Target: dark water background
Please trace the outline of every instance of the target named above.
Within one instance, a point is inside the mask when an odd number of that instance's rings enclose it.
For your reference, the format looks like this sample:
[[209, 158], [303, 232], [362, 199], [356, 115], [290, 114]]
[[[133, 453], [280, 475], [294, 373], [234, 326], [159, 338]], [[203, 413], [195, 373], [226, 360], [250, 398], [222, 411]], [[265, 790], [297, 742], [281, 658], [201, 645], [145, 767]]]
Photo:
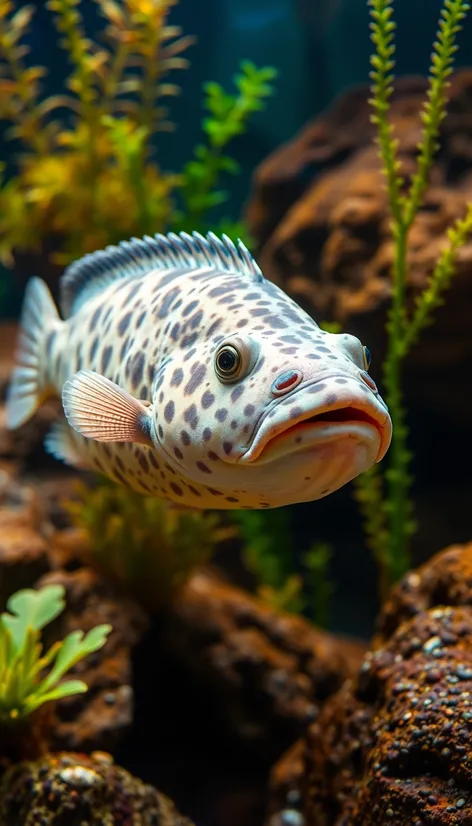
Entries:
[[[182, 0], [173, 11], [170, 22], [180, 25], [185, 33], [197, 35], [197, 42], [188, 52], [192, 68], [178, 74], [183, 95], [172, 104], [172, 116], [178, 130], [170, 137], [164, 134], [159, 144], [160, 162], [164, 168], [179, 169], [188, 158], [200, 135], [202, 83], [212, 79], [228, 87], [241, 59], [250, 59], [259, 66], [272, 65], [278, 69], [277, 92], [265, 111], [254, 117], [247, 134], [236, 141], [232, 151], [242, 167], [242, 174], [230, 182], [232, 198], [224, 213], [237, 217], [248, 196], [252, 172], [258, 163], [351, 85], [368, 81], [370, 47], [367, 0]], [[348, 487], [320, 503], [312, 503], [291, 509], [295, 548], [302, 549], [314, 538], [326, 539], [336, 548], [331, 575], [338, 585], [334, 603], [332, 627], [355, 633], [369, 633], [376, 608], [376, 571], [363, 545], [357, 510]], [[433, 420], [428, 409], [411, 410], [417, 493], [423, 528], [415, 546], [416, 559], [423, 558], [452, 540], [468, 540], [466, 521], [470, 498], [469, 472], [463, 458], [448, 452], [448, 423]], [[442, 0], [397, 0], [394, 7], [397, 24], [397, 75], [426, 74]], [[30, 0], [37, 11], [30, 40], [35, 62], [50, 67], [46, 87], [48, 94], [59, 91], [67, 69], [66, 57], [57, 46], [57, 38], [43, 0]], [[472, 65], [472, 19], [459, 39], [458, 66]], [[101, 25], [95, 2], [81, 0], [89, 33], [94, 35]], [[5, 292], [0, 292], [0, 318], [18, 314], [19, 296], [7, 302]], [[11, 151], [0, 128], [0, 159], [12, 162]], [[470, 433], [463, 436], [471, 444]]]

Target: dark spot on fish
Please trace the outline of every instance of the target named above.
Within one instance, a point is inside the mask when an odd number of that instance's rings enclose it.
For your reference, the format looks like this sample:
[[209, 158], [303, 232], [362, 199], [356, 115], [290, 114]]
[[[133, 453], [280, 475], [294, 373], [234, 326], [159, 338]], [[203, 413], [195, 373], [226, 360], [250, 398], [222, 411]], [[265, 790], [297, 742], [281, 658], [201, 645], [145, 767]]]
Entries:
[[108, 346], [103, 349], [101, 361], [101, 370], [104, 374], [110, 362], [113, 350], [112, 346]]
[[170, 331], [170, 336], [173, 341], [177, 341], [180, 330], [180, 324], [181, 323], [177, 322], [173, 325], [171, 332]]
[[149, 465], [146, 457], [143, 452], [139, 452], [137, 455], [138, 461], [139, 464], [144, 473], [149, 473]]
[[191, 440], [190, 436], [187, 431], [183, 430], [181, 433], [181, 440], [184, 445], [187, 446], [191, 444]]
[[192, 376], [185, 386], [184, 391], [184, 395], [188, 396], [193, 394], [198, 387], [200, 386], [204, 379], [206, 374], [206, 369], [204, 365], [200, 364], [195, 368]]
[[193, 333], [182, 337], [181, 346], [182, 348], [191, 347], [195, 342], [198, 338], [198, 334], [197, 333]]
[[118, 333], [121, 337], [126, 332], [129, 326], [132, 315], [131, 312], [127, 312], [120, 320], [118, 326]]
[[218, 318], [211, 324], [207, 332], [207, 337], [211, 337], [217, 330], [221, 324], [223, 319], [219, 318]]
[[184, 493], [181, 487], [175, 483], [174, 482], [170, 482], [170, 487], [173, 492], [177, 495], [182, 497]]
[[184, 373], [182, 369], [180, 368], [176, 368], [173, 373], [171, 381], [171, 386], [175, 387], [179, 387], [182, 382], [184, 377]]
[[231, 396], [230, 397], [232, 402], [236, 402], [240, 396], [241, 396], [244, 391], [244, 387], [240, 384], [231, 392]]
[[248, 416], [252, 416], [255, 411], [255, 406], [251, 404], [247, 404], [249, 405], [246, 405], [243, 411], [244, 415], [250, 417]]
[[209, 474], [213, 473], [212, 472], [208, 467], [207, 465], [200, 461], [197, 461], [196, 464], [197, 468], [203, 472]]
[[228, 455], [230, 454], [233, 448], [233, 443], [231, 442], [225, 441], [224, 443], [223, 441], [223, 446], [224, 452]]
[[228, 410], [225, 408], [220, 408], [214, 414], [216, 419], [221, 422], [221, 423], [225, 421], [228, 415]]
[[174, 403], [171, 399], [166, 405], [164, 409], [164, 415], [165, 421], [169, 424], [172, 422], [175, 414], [175, 405]]
[[192, 300], [182, 311], [182, 316], [186, 316], [190, 314], [192, 311], [198, 307], [199, 301], [197, 300]]
[[195, 430], [198, 424], [198, 418], [196, 405], [192, 404], [184, 413], [184, 419], [190, 426], [192, 430]]
[[184, 459], [183, 454], [181, 450], [177, 447], [174, 447], [174, 453], [177, 459], [182, 460]]
[[203, 429], [202, 435], [203, 441], [206, 442], [210, 440], [212, 435], [212, 432], [210, 428], [207, 427]]
[[140, 385], [143, 378], [144, 365], [145, 361], [144, 354], [140, 352], [136, 354], [133, 360], [133, 363], [131, 371], [131, 380], [132, 386], [136, 388]]
[[211, 392], [207, 390], [203, 395], [201, 399], [201, 404], [204, 409], [208, 409], [215, 401], [215, 397]]
[[94, 312], [92, 315], [90, 322], [90, 332], [95, 332], [99, 319], [103, 309], [103, 306], [99, 306]]

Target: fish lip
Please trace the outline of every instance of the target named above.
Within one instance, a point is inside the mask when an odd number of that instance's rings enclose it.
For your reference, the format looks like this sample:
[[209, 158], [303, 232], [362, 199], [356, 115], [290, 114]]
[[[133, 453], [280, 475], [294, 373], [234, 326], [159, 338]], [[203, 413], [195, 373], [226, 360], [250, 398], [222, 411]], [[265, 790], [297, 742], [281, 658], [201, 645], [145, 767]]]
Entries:
[[[268, 415], [274, 408], [273, 404], [268, 407], [260, 417], [253, 432], [253, 436], [246, 450], [238, 459], [238, 463], [251, 464], [261, 457], [275, 439], [293, 434], [294, 429], [305, 422], [310, 425], [314, 436], [318, 432], [324, 442], [330, 437], [323, 438], [323, 433], [318, 431], [326, 430], [326, 425], [331, 426], [331, 430], [341, 428], [354, 427], [358, 432], [364, 429], [375, 427], [379, 435], [379, 448], [375, 463], [381, 460], [385, 454], [389, 446], [391, 438], [391, 428], [385, 427], [390, 418], [388, 410], [379, 403], [369, 403], [363, 404], [360, 397], [348, 405], [342, 401], [324, 405], [311, 410], [306, 410], [297, 417], [290, 421], [287, 426], [280, 428], [280, 422], [271, 427], [260, 439], [262, 427]], [[296, 403], [297, 396], [318, 383], [337, 378], [347, 378], [343, 374], [324, 375], [314, 380], [301, 384], [289, 398]], [[342, 420], [338, 422], [327, 419], [322, 419], [323, 414], [331, 413], [335, 411], [349, 409], [361, 414], [365, 413], [365, 419], [354, 418]], [[352, 375], [351, 380], [362, 382]], [[299, 450], [306, 449], [306, 445], [301, 445]], [[320, 421], [311, 422], [314, 418]], [[276, 402], [281, 403], [282, 399]]]

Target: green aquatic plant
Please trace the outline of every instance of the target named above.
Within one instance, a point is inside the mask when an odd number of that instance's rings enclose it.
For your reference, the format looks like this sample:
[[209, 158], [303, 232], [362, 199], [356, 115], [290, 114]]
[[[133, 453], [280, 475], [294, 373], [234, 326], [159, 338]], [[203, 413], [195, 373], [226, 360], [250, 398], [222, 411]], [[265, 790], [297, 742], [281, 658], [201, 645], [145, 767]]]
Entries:
[[151, 609], [158, 609], [170, 599], [195, 568], [207, 561], [222, 543], [237, 535], [234, 527], [224, 525], [218, 514], [183, 509], [153, 497], [147, 497], [118, 485], [101, 477], [92, 488], [80, 482], [77, 486], [77, 497], [65, 504], [74, 524], [83, 533], [91, 560], [122, 583], [139, 601]]
[[401, 381], [403, 363], [423, 329], [433, 321], [433, 311], [444, 301], [444, 294], [454, 275], [458, 252], [468, 239], [472, 229], [472, 204], [467, 208], [465, 216], [449, 229], [446, 242], [426, 287], [418, 297], [412, 311], [407, 310], [406, 291], [409, 268], [409, 236], [428, 184], [428, 177], [438, 145], [440, 124], [446, 115], [447, 91], [457, 45], [456, 38], [471, 4], [464, 0], [445, 0], [432, 53], [427, 96], [421, 112], [422, 130], [417, 150], [417, 169], [409, 183], [404, 177], [398, 155], [398, 143], [388, 116], [393, 87], [395, 59], [395, 26], [392, 0], [369, 0], [371, 19], [371, 36], [375, 48], [371, 58], [372, 97], [370, 102], [373, 110], [372, 119], [376, 127], [380, 158], [387, 186], [394, 254], [392, 273], [392, 299], [387, 322], [387, 352], [383, 368], [385, 398], [391, 413], [393, 424], [392, 444], [385, 460], [386, 470], [377, 465], [356, 480], [355, 489], [364, 519], [367, 540], [380, 568], [382, 592], [405, 573], [410, 566], [410, 540], [416, 528], [413, 516], [411, 463], [405, 405]]
[[50, 585], [37, 590], [25, 589], [13, 594], [7, 602], [7, 611], [0, 614], [0, 722], [12, 722], [26, 717], [47, 702], [87, 691], [87, 685], [81, 680], [61, 680], [64, 676], [77, 662], [103, 646], [111, 629], [111, 625], [99, 625], [85, 634], [79, 630], [71, 632], [65, 639], [52, 645], [47, 652], [43, 652], [41, 630], [63, 612], [65, 606], [64, 589], [61, 585]]
[[254, 577], [258, 596], [270, 607], [292, 613], [304, 613], [317, 625], [325, 627], [329, 624], [330, 612], [330, 603], [334, 588], [329, 576], [329, 565], [331, 558], [331, 549], [326, 543], [316, 542], [306, 551], [301, 553], [297, 561], [293, 541], [289, 512], [285, 509], [267, 511], [235, 511], [230, 513], [230, 518], [238, 526], [238, 532], [242, 539], [242, 559], [246, 568]]
[[[234, 77], [236, 92], [232, 94], [225, 91], [221, 85], [215, 82], [207, 83], [204, 88], [205, 96], [204, 106], [208, 113], [201, 124], [207, 143], [200, 143], [195, 149], [193, 159], [184, 167], [180, 192], [183, 203], [181, 220], [184, 229], [190, 231], [197, 226], [201, 226], [207, 213], [227, 200], [228, 196], [226, 192], [218, 188], [219, 178], [222, 173], [238, 174], [240, 168], [235, 159], [223, 151], [232, 140], [246, 131], [247, 121], [251, 114], [264, 108], [264, 100], [274, 92], [271, 83], [276, 76], [276, 71], [273, 67], [258, 68], [248, 60], [241, 63], [241, 72]], [[226, 232], [231, 230], [228, 226]]]
[[246, 130], [250, 114], [263, 107], [276, 72], [245, 62], [235, 79], [236, 94], [227, 93], [218, 83], [205, 86], [205, 107], [207, 114], [202, 123], [203, 139], [182, 171], [165, 171], [158, 162], [159, 134], [173, 128], [165, 102], [180, 91], [172, 76], [189, 65], [183, 54], [194, 40], [166, 21], [177, 0], [95, 0], [105, 23], [102, 40], [93, 42], [84, 32], [80, 0], [47, 0], [46, 4], [71, 67], [63, 94], [44, 97], [42, 85], [47, 69], [29, 63], [25, 42], [33, 16], [33, 5], [20, 5], [12, 0], [0, 0], [0, 119], [12, 124], [8, 134], [21, 148], [15, 173], [0, 179], [0, 260], [11, 266], [17, 252], [41, 252], [47, 240], [54, 250], [50, 260], [61, 266], [86, 253], [130, 237], [174, 229], [210, 230], [210, 209], [228, 199], [220, 184], [221, 175], [237, 172], [237, 164], [227, 150], [232, 139]]

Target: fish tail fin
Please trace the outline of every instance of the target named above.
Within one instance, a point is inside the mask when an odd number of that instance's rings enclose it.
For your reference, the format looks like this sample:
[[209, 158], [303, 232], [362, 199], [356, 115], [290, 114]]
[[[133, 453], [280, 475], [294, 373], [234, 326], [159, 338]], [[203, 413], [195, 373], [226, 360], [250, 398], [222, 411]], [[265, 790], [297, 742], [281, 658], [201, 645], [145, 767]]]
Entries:
[[20, 323], [20, 330], [15, 359], [15, 364], [7, 393], [6, 410], [6, 424], [9, 429], [17, 428], [29, 419], [49, 394], [47, 386], [47, 366], [44, 362], [45, 344], [47, 335], [54, 323], [59, 321], [57, 309], [47, 286], [41, 279], [34, 277], [29, 282], [26, 289]]

